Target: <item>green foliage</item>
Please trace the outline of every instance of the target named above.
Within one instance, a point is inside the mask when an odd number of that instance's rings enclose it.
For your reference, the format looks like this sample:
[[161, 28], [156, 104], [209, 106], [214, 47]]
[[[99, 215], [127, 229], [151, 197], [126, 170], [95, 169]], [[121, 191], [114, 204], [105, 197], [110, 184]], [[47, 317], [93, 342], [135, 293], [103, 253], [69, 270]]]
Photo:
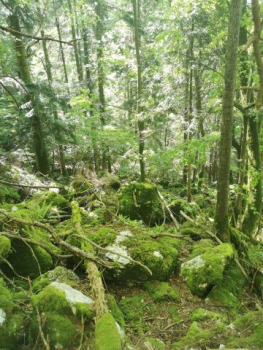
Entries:
[[159, 302], [167, 300], [175, 301], [176, 302], [180, 301], [180, 296], [178, 291], [165, 282], [159, 282], [155, 281], [157, 282], [148, 282], [143, 285], [145, 289], [150, 295], [153, 299], [154, 301]]

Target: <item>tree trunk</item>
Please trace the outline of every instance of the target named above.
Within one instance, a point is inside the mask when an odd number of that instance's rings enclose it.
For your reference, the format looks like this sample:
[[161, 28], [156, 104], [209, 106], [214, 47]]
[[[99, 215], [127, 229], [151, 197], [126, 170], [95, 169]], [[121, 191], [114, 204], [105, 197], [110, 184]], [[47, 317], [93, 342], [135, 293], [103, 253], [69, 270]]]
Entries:
[[222, 110], [221, 133], [219, 152], [219, 169], [218, 176], [217, 199], [215, 218], [215, 224], [218, 237], [223, 241], [229, 241], [228, 212], [229, 181], [230, 169], [231, 150], [232, 142], [233, 118], [234, 99], [238, 48], [242, 4], [242, 0], [232, 0], [231, 3], [226, 50], [225, 69], [225, 86], [223, 96]]
[[[39, 108], [38, 109], [39, 100], [32, 82], [29, 66], [26, 55], [26, 52], [22, 36], [18, 34], [14, 34], [16, 39], [15, 44], [16, 55], [20, 78], [24, 82], [28, 89], [30, 94], [33, 107], [34, 110], [32, 118], [33, 148], [34, 149], [37, 168], [42, 174], [49, 174], [49, 161], [42, 129], [42, 125], [41, 114]], [[9, 16], [11, 28], [18, 32], [22, 32], [21, 31], [18, 14], [18, 10], [19, 9], [15, 8], [10, 16]]]
[[134, 28], [135, 48], [136, 52], [137, 72], [137, 116], [138, 120], [139, 142], [139, 156], [141, 180], [144, 183], [146, 175], [145, 172], [144, 149], [145, 143], [144, 137], [145, 125], [142, 114], [143, 110], [142, 105], [142, 78], [141, 55], [141, 40], [139, 30], [140, 22], [139, 24], [140, 14], [140, 0], [133, 0], [133, 6]]

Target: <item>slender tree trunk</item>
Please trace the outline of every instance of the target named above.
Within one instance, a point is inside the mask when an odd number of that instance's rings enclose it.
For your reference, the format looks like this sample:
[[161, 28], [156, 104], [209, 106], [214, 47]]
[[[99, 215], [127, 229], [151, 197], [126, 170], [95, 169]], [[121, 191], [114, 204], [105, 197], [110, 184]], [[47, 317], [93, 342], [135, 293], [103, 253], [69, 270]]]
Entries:
[[136, 51], [137, 71], [137, 112], [138, 120], [139, 142], [139, 157], [140, 167], [141, 181], [144, 182], [146, 177], [145, 170], [144, 152], [145, 142], [144, 138], [145, 124], [142, 115], [143, 110], [142, 105], [142, 78], [141, 55], [141, 40], [139, 31], [140, 7], [140, 0], [133, 0], [133, 6], [134, 28], [135, 47]]
[[[20, 77], [27, 87], [29, 91], [31, 96], [31, 100], [34, 110], [32, 118], [33, 148], [34, 149], [37, 168], [41, 173], [45, 174], [49, 174], [50, 171], [47, 151], [43, 134], [42, 125], [41, 114], [39, 108], [38, 109], [39, 100], [34, 87], [32, 88], [33, 85], [30, 72], [29, 65], [27, 60], [25, 46], [22, 38], [20, 34], [15, 34], [15, 46], [17, 62], [19, 70]], [[17, 14], [18, 9], [16, 7], [10, 16], [9, 16], [11, 28], [18, 32], [21, 32], [19, 21], [18, 12]]]
[[83, 72], [80, 59], [79, 56], [77, 40], [76, 34], [76, 30], [75, 26], [74, 17], [71, 0], [68, 0], [68, 5], [70, 18], [71, 26], [71, 30], [73, 45], [75, 60], [77, 70], [78, 80], [80, 82], [84, 81], [83, 80]]
[[222, 113], [220, 146], [219, 151], [219, 168], [217, 194], [217, 201], [215, 217], [215, 224], [218, 237], [223, 241], [229, 241], [228, 212], [229, 181], [230, 169], [231, 150], [232, 142], [233, 118], [234, 99], [236, 75], [237, 60], [239, 36], [240, 24], [242, 5], [242, 0], [232, 0], [231, 3], [226, 50], [225, 69], [225, 86], [223, 96]]
[[[105, 82], [104, 65], [103, 61], [104, 55], [103, 45], [102, 38], [104, 30], [104, 0], [98, 0], [95, 9], [97, 18], [96, 25], [96, 29], [97, 51], [97, 66], [99, 98], [99, 104], [100, 118], [102, 127], [106, 126], [105, 112], [106, 108], [106, 103], [104, 89]], [[102, 142], [102, 170], [107, 170], [107, 162], [110, 158], [109, 149], [105, 144], [105, 142]]]

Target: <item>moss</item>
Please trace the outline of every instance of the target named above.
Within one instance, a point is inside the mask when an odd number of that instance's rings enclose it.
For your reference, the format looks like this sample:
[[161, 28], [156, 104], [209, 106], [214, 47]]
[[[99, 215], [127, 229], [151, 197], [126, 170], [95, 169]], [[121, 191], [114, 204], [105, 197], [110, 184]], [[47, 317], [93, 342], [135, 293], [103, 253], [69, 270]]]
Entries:
[[115, 322], [114, 318], [111, 313], [106, 313], [100, 318], [96, 324], [95, 329], [95, 349], [98, 350], [121, 350], [122, 344], [120, 335]]
[[79, 334], [76, 328], [70, 319], [70, 318], [53, 313], [47, 315], [43, 315], [42, 319], [44, 324], [43, 329], [45, 337], [48, 338], [52, 349], [63, 348], [73, 348], [74, 343], [79, 336]]
[[178, 312], [178, 308], [176, 306], [172, 305], [173, 306], [169, 306], [168, 313], [169, 313], [169, 317], [172, 319], [173, 323], [175, 323], [176, 324], [181, 322], [181, 319]]
[[114, 318], [119, 325], [124, 329], [125, 327], [125, 322], [123, 314], [117, 304], [115, 299], [113, 295], [109, 294], [107, 296], [107, 300], [109, 308]]
[[202, 230], [192, 223], [188, 221], [187, 221], [185, 222], [184, 222], [181, 228], [181, 234], [187, 236], [191, 237], [194, 240], [199, 240], [203, 237], [204, 233]]
[[149, 282], [144, 284], [144, 287], [146, 290], [154, 300], [158, 302], [168, 300], [176, 301], [176, 302], [180, 301], [180, 296], [178, 291], [171, 287], [168, 283], [164, 282]]
[[76, 286], [79, 281], [79, 277], [71, 270], [65, 268], [61, 266], [57, 266], [54, 270], [49, 271], [43, 274], [33, 281], [33, 291], [40, 291], [51, 283], [51, 282], [55, 281], [63, 283], [67, 283], [69, 285], [73, 287]]
[[185, 221], [184, 217], [180, 214], [180, 211], [184, 211], [185, 213], [191, 217], [197, 214], [197, 207], [195, 203], [188, 203], [186, 200], [179, 198], [172, 201], [169, 206], [175, 217], [178, 221], [183, 222]]
[[113, 189], [117, 191], [120, 188], [121, 184], [119, 179], [116, 175], [112, 174], [108, 174], [102, 178], [103, 184], [103, 185], [106, 189], [109, 188]]
[[215, 312], [203, 309], [204, 308], [198, 308], [194, 310], [191, 315], [191, 321], [195, 321], [200, 322], [208, 320], [217, 321], [227, 322], [227, 318], [222, 314]]
[[141, 334], [142, 334], [143, 330], [143, 308], [145, 297], [146, 296], [142, 293], [128, 297], [123, 297], [119, 304], [120, 309], [124, 316], [125, 321], [133, 328], [136, 333]]
[[99, 245], [103, 247], [104, 247], [113, 243], [116, 237], [117, 233], [112, 229], [107, 227], [104, 227], [97, 230], [97, 231], [88, 235], [89, 240], [90, 239]]
[[236, 348], [242, 347], [247, 347], [250, 349], [263, 349], [263, 317], [262, 312], [258, 311], [253, 311], [247, 313], [241, 317], [237, 318], [233, 325], [234, 325], [234, 329], [235, 335], [230, 336], [227, 342], [227, 347]]
[[193, 248], [190, 255], [190, 258], [194, 258], [206, 252], [209, 248], [213, 248], [215, 246], [212, 240], [208, 239], [201, 239], [201, 240], [193, 245]]
[[169, 278], [174, 272], [177, 265], [177, 259], [178, 253], [177, 249], [170, 244], [168, 240], [160, 239], [153, 240], [153, 239], [144, 235], [137, 234], [135, 237], [131, 237], [126, 241], [124, 243], [128, 248], [129, 253], [133, 259], [139, 261], [148, 267], [152, 273], [152, 277], [141, 266], [133, 266], [128, 272], [130, 278], [139, 281], [146, 281], [150, 279], [161, 280], [165, 280]]
[[146, 338], [144, 342], [145, 349], [159, 350], [163, 350], [165, 349], [165, 345], [161, 340], [153, 338]]
[[32, 302], [34, 306], [39, 308], [38, 309], [42, 312], [56, 312], [63, 315], [69, 315], [72, 313], [68, 302], [66, 299], [65, 293], [57, 288], [56, 288], [51, 285], [50, 285], [46, 287], [40, 292], [32, 297]]
[[157, 223], [160, 223], [163, 218], [163, 214], [161, 205], [159, 199], [157, 189], [155, 185], [148, 183], [137, 182], [129, 184], [121, 189], [120, 198], [120, 213], [125, 216], [133, 220], [142, 220], [145, 224], [149, 225], [153, 225]]
[[239, 311], [242, 307], [238, 297], [243, 295], [245, 286], [247, 282], [245, 278], [239, 269], [236, 264], [232, 263], [225, 269], [223, 280], [221, 284], [213, 288], [213, 290], [209, 293], [208, 297], [212, 300], [217, 302], [221, 305], [228, 308], [231, 313], [235, 313]]
[[2, 236], [0, 236], [0, 261], [2, 257], [3, 258], [6, 258], [11, 251], [11, 242], [9, 238]]
[[82, 193], [83, 195], [83, 192], [90, 192], [93, 188], [94, 187], [91, 182], [88, 181], [88, 180], [81, 176], [77, 176], [71, 183], [71, 185], [74, 189], [76, 193]]
[[56, 207], [60, 210], [69, 210], [70, 206], [70, 204], [68, 200], [61, 195], [53, 191], [49, 191], [45, 192], [40, 193], [42, 194], [37, 194], [33, 197], [31, 201], [27, 202], [27, 206], [31, 207], [37, 204], [40, 205], [45, 206]]
[[211, 288], [217, 285], [220, 285], [223, 279], [223, 274], [226, 267], [232, 261], [234, 252], [232, 247], [229, 243], [225, 243], [213, 248], [209, 249], [203, 254], [194, 258], [183, 264], [181, 272], [186, 281], [191, 292], [196, 295], [203, 297], [211, 290]]
[[19, 312], [14, 300], [12, 292], [7, 288], [3, 280], [0, 277], [0, 307], [1, 313], [4, 318], [0, 325], [0, 344], [2, 344], [8, 349], [16, 349], [20, 334], [19, 333], [21, 327], [23, 323], [23, 315]]
[[197, 323], [198, 322], [193, 322], [189, 328], [187, 334], [181, 340], [177, 342], [172, 345], [172, 349], [182, 349], [189, 348], [193, 346], [196, 348], [201, 346], [205, 344], [213, 335], [213, 330], [205, 330], [199, 327]]
[[[8, 255], [8, 260], [18, 274], [27, 277], [35, 278], [41, 274], [49, 270], [53, 267], [53, 261], [50, 255], [42, 248], [38, 246], [34, 246], [30, 247], [22, 241], [14, 239], [12, 239], [12, 253]], [[13, 272], [7, 265], [3, 264], [2, 268], [8, 275], [13, 275]]]
[[5, 184], [0, 184], [0, 203], [14, 203], [18, 201], [20, 196], [18, 190], [10, 186], [4, 185]]

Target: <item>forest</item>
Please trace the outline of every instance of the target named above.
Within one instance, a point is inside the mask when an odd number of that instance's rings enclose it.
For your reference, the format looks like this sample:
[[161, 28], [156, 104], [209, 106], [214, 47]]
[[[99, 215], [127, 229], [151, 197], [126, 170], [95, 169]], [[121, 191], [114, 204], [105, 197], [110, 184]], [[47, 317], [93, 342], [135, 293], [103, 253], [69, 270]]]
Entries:
[[238, 350], [263, 350], [263, 219], [262, 215], [263, 107], [263, 0], [0, 0], [0, 350]]

